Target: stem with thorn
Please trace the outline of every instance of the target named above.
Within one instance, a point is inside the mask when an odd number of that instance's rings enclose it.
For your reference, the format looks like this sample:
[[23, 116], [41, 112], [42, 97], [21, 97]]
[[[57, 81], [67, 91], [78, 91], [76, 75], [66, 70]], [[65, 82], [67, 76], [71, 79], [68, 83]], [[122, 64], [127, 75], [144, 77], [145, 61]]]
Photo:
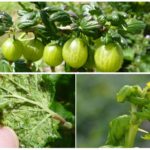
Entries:
[[125, 138], [125, 147], [129, 148], [132, 147], [133, 147], [135, 140], [136, 135], [140, 124], [141, 122], [137, 117], [135, 113], [137, 112], [137, 106], [135, 104], [131, 104], [131, 117], [130, 121], [129, 128], [127, 135]]

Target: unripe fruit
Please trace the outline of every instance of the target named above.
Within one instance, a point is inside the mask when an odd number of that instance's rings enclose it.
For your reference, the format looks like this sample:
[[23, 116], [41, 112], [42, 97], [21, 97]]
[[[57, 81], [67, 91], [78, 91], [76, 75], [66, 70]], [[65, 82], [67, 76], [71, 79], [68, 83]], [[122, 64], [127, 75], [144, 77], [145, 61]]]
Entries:
[[73, 38], [75, 39], [71, 39], [66, 42], [63, 48], [63, 58], [67, 64], [74, 68], [79, 68], [83, 66], [86, 62], [88, 56], [88, 52], [86, 44], [84, 43], [82, 39], [78, 38]]
[[41, 59], [41, 58], [43, 55], [44, 46], [40, 40], [36, 39], [32, 39], [32, 40], [23, 41], [25, 42], [24, 45], [23, 51], [23, 55], [25, 58], [27, 60], [31, 62], [37, 61], [37, 60]]
[[43, 58], [44, 62], [50, 66], [54, 67], [62, 63], [63, 60], [62, 55], [62, 48], [60, 46], [56, 45], [54, 45], [48, 44], [44, 49]]
[[11, 38], [8, 38], [2, 45], [2, 53], [4, 56], [8, 61], [15, 61], [19, 59], [21, 57], [22, 53], [23, 46], [21, 42], [19, 40]]
[[121, 47], [118, 44], [110, 43], [109, 44], [100, 46], [100, 47], [96, 49], [95, 55], [94, 57], [97, 69], [100, 71], [105, 72], [114, 72], [118, 71], [121, 67], [123, 62], [123, 55]]

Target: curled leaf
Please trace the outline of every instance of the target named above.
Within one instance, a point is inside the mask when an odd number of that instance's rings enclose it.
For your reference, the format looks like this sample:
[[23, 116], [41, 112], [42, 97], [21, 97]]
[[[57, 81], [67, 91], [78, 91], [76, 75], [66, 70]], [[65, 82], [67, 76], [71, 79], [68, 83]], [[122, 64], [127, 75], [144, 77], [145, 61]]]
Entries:
[[4, 34], [5, 32], [9, 30], [9, 28], [13, 25], [12, 18], [10, 15], [5, 12], [0, 12], [0, 36]]
[[147, 26], [146, 25], [143, 21], [135, 19], [130, 19], [132, 20], [129, 20], [127, 24], [128, 24], [127, 27], [127, 32], [133, 34], [138, 34], [143, 30], [145, 30], [143, 29]]
[[117, 101], [121, 103], [127, 100], [125, 99], [132, 94], [131, 93], [132, 89], [131, 91], [132, 86], [125, 85], [122, 89], [121, 87], [121, 89], [117, 94]]
[[[132, 86], [125, 85], [122, 89], [121, 87], [121, 89], [117, 94], [117, 101], [119, 102], [123, 102], [127, 100], [127, 101], [132, 102], [133, 102], [133, 98], [135, 100], [141, 98], [141, 100], [143, 100], [142, 95], [142, 90], [138, 85]], [[141, 103], [143, 103], [142, 101]]]
[[121, 115], [123, 116], [120, 116], [114, 119], [110, 122], [110, 128], [107, 139], [106, 144], [106, 145], [110, 145], [117, 146], [124, 145], [125, 140], [125, 136], [127, 133], [129, 126], [130, 116], [126, 115]]
[[146, 140], [150, 140], [150, 133], [145, 134], [143, 137], [142, 135], [142, 139]]

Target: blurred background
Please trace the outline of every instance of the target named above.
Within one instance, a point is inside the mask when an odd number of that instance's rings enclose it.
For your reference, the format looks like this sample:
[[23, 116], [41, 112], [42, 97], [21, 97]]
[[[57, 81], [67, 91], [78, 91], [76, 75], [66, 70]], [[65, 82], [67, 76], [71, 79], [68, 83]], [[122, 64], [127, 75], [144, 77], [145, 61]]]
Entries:
[[[118, 74], [112, 75], [106, 74], [108, 75], [102, 74], [96, 75], [92, 74], [88, 75], [83, 74], [85, 75], [78, 74], [77, 77], [77, 147], [99, 147], [103, 145], [104, 145], [105, 141], [106, 140], [109, 128], [109, 122], [114, 118], [115, 118], [120, 115], [125, 114], [129, 114], [129, 112], [130, 106], [128, 102], [121, 104], [122, 103], [117, 103], [116, 98], [116, 94], [119, 90], [122, 87], [127, 84], [128, 85], [139, 85], [142, 87], [144, 87], [146, 83], [150, 81], [150, 75], [146, 74]], [[137, 135], [136, 140], [135, 146], [138, 147], [150, 147], [150, 142], [148, 141], [144, 141], [141, 137], [142, 133], [138, 133], [138, 137]], [[149, 123], [145, 121], [142, 125], [141, 129], [142, 128], [146, 129], [146, 130], [150, 131], [150, 123]]]

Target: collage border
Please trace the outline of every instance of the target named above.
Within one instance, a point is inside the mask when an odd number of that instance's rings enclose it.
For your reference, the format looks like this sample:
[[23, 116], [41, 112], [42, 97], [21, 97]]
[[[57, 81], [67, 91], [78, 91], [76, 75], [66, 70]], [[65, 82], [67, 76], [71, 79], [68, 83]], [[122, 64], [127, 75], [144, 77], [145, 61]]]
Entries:
[[[77, 76], [80, 75], [114, 75], [150, 75], [150, 72], [119, 72], [113, 73], [115, 72], [110, 73], [102, 72], [0, 72], [0, 74], [5, 75], [11, 74], [14, 75], [21, 75], [30, 74], [34, 75], [35, 74], [64, 74], [66, 75], [71, 74], [75, 75], [75, 148], [40, 148], [41, 149], [47, 150], [51, 149], [62, 150], [72, 150], [76, 149], [81, 150], [93, 150], [97, 149], [104, 150], [102, 149], [107, 150], [107, 149], [120, 150], [131, 149], [133, 148], [78, 148], [77, 145]], [[73, 0], [29, 0], [1, 0], [0, 3], [3, 2], [19, 2], [17, 1], [24, 2], [58, 2], [77, 2], [78, 1]], [[150, 2], [150, 0], [78, 0], [79, 3], [80, 2], [138, 2], [136, 1], [145, 2]], [[146, 148], [137, 148], [137, 146], [134, 150], [143, 150]], [[21, 148], [22, 149], [29, 149], [27, 150], [34, 149], [40, 149], [38, 148]], [[18, 150], [19, 148], [13, 148], [13, 150]], [[11, 148], [6, 148], [4, 149], [8, 150]]]

